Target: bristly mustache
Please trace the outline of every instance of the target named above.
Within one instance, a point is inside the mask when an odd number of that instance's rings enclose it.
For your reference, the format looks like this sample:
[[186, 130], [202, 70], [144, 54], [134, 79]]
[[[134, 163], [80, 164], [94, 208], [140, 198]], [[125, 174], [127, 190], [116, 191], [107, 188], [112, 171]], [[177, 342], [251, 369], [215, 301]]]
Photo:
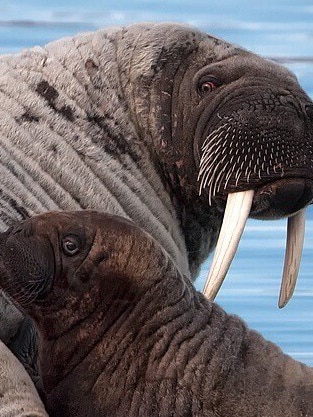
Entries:
[[211, 205], [213, 198], [222, 193], [227, 193], [227, 188], [230, 182], [237, 188], [239, 182], [249, 184], [254, 181], [260, 181], [267, 178], [280, 177], [284, 177], [284, 161], [292, 159], [292, 152], [289, 152], [288, 146], [283, 144], [279, 137], [275, 138], [275, 145], [272, 141], [265, 141], [258, 133], [254, 134], [249, 130], [243, 127], [237, 126], [232, 116], [224, 116], [222, 119], [224, 123], [220, 125], [207, 136], [201, 148], [201, 155], [198, 178], [199, 184], [199, 193], [200, 196], [205, 188], [208, 196], [209, 205]]
[[6, 284], [3, 288], [5, 292], [12, 300], [15, 304], [17, 303], [23, 307], [30, 305], [39, 297], [46, 283], [44, 279], [29, 280], [21, 285], [18, 285], [9, 279]]

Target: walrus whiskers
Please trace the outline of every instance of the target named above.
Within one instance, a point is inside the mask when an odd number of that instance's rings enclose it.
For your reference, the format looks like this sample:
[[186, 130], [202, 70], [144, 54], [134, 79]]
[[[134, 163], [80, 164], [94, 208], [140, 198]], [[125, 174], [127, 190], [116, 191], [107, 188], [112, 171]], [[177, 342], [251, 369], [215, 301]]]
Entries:
[[36, 281], [34, 280], [33, 282], [29, 281], [28, 280], [27, 284], [18, 288], [17, 292], [15, 288], [12, 292], [12, 298], [16, 299], [18, 302], [26, 306], [30, 304], [37, 298], [41, 288], [43, 284], [41, 281]]

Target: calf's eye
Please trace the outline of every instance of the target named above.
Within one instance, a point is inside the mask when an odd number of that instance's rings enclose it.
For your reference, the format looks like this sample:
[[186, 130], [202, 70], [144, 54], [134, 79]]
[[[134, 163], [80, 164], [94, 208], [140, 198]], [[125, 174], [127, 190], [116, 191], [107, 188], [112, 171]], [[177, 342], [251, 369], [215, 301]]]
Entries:
[[61, 246], [64, 254], [68, 256], [73, 256], [79, 253], [80, 251], [80, 238], [79, 240], [78, 236], [72, 235], [68, 235], [64, 237], [63, 237], [61, 242]]

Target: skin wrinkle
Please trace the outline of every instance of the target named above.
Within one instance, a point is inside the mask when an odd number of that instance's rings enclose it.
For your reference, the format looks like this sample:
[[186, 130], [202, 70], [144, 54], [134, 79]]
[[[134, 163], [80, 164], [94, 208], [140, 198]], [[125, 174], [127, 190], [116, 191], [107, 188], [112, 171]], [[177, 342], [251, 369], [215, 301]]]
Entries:
[[[154, 335], [156, 330], [158, 331], [159, 327], [162, 328], [162, 323], [159, 322], [160, 311], [154, 306], [155, 293], [158, 293], [158, 286], [150, 288], [151, 296], [148, 297], [148, 305], [146, 300], [139, 301], [132, 311], [131, 313], [134, 317], [133, 321], [134, 323], [143, 321], [145, 316], [147, 319], [149, 324], [145, 325], [144, 327], [140, 327], [136, 329], [133, 327], [130, 335], [128, 321], [132, 317], [128, 314], [128, 318], [119, 329], [120, 333], [125, 335], [125, 339], [120, 340], [118, 346], [119, 351], [123, 345], [124, 349], [119, 356], [119, 361], [115, 361], [115, 366], [112, 370], [111, 377], [113, 377], [113, 372], [118, 372], [118, 365], [125, 370], [125, 366], [120, 365], [120, 362], [123, 361], [129, 347], [138, 340], [144, 339], [147, 341]], [[138, 350], [137, 355], [139, 357], [146, 356], [149, 351], [151, 357], [151, 347], [154, 343], [154, 338], [148, 346], [143, 346], [141, 354]], [[133, 364], [129, 363], [126, 375], [130, 372], [132, 365]], [[107, 362], [112, 362], [112, 356], [107, 358]], [[158, 321], [155, 329], [153, 323], [156, 319]], [[112, 347], [112, 355], [115, 355], [116, 350]], [[146, 335], [146, 328], [150, 332]], [[151, 311], [151, 306], [154, 309]], [[150, 311], [148, 310], [150, 305]]]
[[[36, 190], [36, 196], [38, 193], [38, 187], [40, 187], [43, 192], [40, 195], [45, 197], [46, 201], [46, 207], [52, 209], [61, 209], [58, 205], [50, 199], [48, 193], [45, 191], [51, 191], [51, 179], [49, 184], [47, 180], [48, 174], [40, 169], [34, 160], [33, 164], [28, 160], [31, 158], [25, 157], [24, 162], [24, 167], [26, 175], [34, 174], [33, 175], [34, 182], [32, 191], [34, 194], [34, 190]], [[11, 151], [14, 149], [14, 160], [16, 161], [21, 158], [21, 155], [17, 157], [17, 153], [20, 154], [22, 152], [17, 148], [12, 146]], [[35, 178], [45, 178], [44, 185], [43, 182], [39, 185]], [[60, 186], [56, 183], [52, 183], [56, 190], [60, 190]], [[46, 189], [42, 186], [46, 185]]]
[[[188, 311], [185, 311], [184, 316], [179, 315], [175, 317], [175, 314], [168, 322], [168, 326], [171, 326], [171, 334], [173, 338], [172, 342], [166, 340], [167, 334], [165, 325], [156, 331], [153, 335], [155, 339], [153, 346], [149, 347], [150, 356], [147, 359], [147, 368], [146, 381], [150, 380], [149, 374], [153, 375], [151, 381], [156, 378], [161, 380], [164, 379], [176, 379], [175, 374], [167, 371], [169, 363], [175, 362], [175, 356], [179, 355], [175, 349], [175, 338], [182, 328], [184, 319], [187, 320], [186, 313], [188, 316]], [[132, 374], [131, 369], [129, 369], [127, 374]], [[140, 341], [140, 333], [138, 337]], [[142, 355], [145, 350], [143, 349]]]
[[[118, 64], [117, 66], [118, 82], [121, 98], [127, 107], [127, 111], [131, 120], [133, 121], [132, 116], [133, 118], [133, 114], [130, 112], [129, 107], [125, 98], [125, 94], [122, 81], [121, 68]], [[109, 40], [111, 44], [114, 48], [115, 54], [115, 62], [118, 62], [118, 39], [117, 37], [112, 39], [110, 38]], [[134, 121], [134, 125], [136, 125], [135, 123]]]
[[[14, 179], [19, 179], [18, 175], [12, 173], [10, 169], [0, 162], [1, 189], [6, 191], [6, 194], [10, 196], [13, 200], [18, 198], [19, 193], [21, 193], [21, 184], [25, 187], [28, 192], [30, 192], [30, 188], [28, 188], [24, 180], [22, 183], [23, 177], [17, 185], [16, 182], [12, 181], [12, 177]], [[34, 205], [38, 208], [36, 209], [42, 211], [48, 208], [43, 205], [42, 205], [40, 201], [34, 197], [35, 201]], [[19, 204], [22, 205], [21, 200], [20, 198], [19, 200]], [[11, 187], [9, 187], [9, 186], [11, 182]], [[12, 184], [14, 184], [13, 188]]]
[[[87, 62], [86, 61], [81, 51], [80, 52], [81, 45], [74, 37], [72, 40], [74, 47], [74, 51], [77, 52], [78, 55], [80, 59], [79, 62], [83, 63]], [[94, 105], [95, 104], [94, 100], [89, 91], [89, 89], [78, 81], [78, 77], [71, 71], [69, 71], [74, 77], [81, 86], [83, 91], [85, 92], [90, 99], [90, 101], [89, 102]], [[85, 65], [85, 71], [84, 71], [87, 75], [89, 79], [91, 84], [93, 84], [91, 76], [89, 75]], [[99, 106], [98, 105], [98, 110], [100, 110]], [[75, 95], [73, 99], [74, 101], [75, 97]]]
[[[14, 165], [11, 160], [12, 156], [11, 152], [3, 146], [0, 146], [0, 152], [1, 160], [2, 162], [4, 159], [7, 165], [6, 167], [1, 161], [1, 163], [1, 167], [5, 170], [9, 171], [8, 176], [11, 171], [11, 174], [15, 176], [20, 182], [24, 182], [25, 184], [26, 189], [29, 190], [28, 185], [28, 183], [31, 179], [27, 173], [23, 172], [23, 170], [20, 164], [16, 163], [14, 167]], [[39, 200], [38, 201], [42, 206], [42, 202]]]
[[[54, 181], [53, 177], [48, 174], [48, 171], [42, 170], [44, 173], [44, 175], [50, 177], [54, 184], [58, 187], [59, 185], [58, 183]], [[27, 130], [26, 132], [21, 125], [20, 128], [20, 129], [24, 130], [24, 139], [25, 138], [27, 134]], [[15, 145], [15, 147], [20, 151], [22, 151], [22, 147], [17, 146], [16, 142]], [[66, 193], [69, 197], [70, 195], [70, 193], [66, 192], [67, 191], [63, 189]], [[49, 181], [49, 185], [51, 186], [51, 181]], [[34, 160], [34, 164], [36, 164], [38, 166], [36, 162]], [[11, 120], [13, 121], [14, 119], [12, 118]], [[8, 112], [8, 116], [10, 116], [9, 114]], [[72, 196], [71, 197], [72, 199]]]
[[[9, 225], [12, 219], [12, 215], [11, 212], [9, 215], [7, 212], [1, 211], [1, 217], [0, 215], [1, 223], [4, 226], [2, 230], [6, 230], [8, 223]], [[21, 216], [18, 214], [17, 213], [16, 220], [16, 221], [21, 220]], [[2, 203], [0, 204], [1, 210], [3, 209], [3, 205]], [[1, 291], [0, 293], [1, 295]]]
[[[105, 331], [103, 331], [103, 335], [101, 332], [97, 334], [97, 338], [93, 340], [93, 342], [85, 352], [81, 355], [82, 357], [76, 359], [76, 362], [71, 360], [70, 359], [67, 365], [68, 367], [67, 373], [63, 373], [62, 377], [56, 386], [56, 387], [72, 373], [80, 365], [81, 361], [87, 358], [96, 346], [97, 344], [101, 342], [102, 338], [104, 335]], [[90, 321], [90, 315], [76, 322], [65, 332], [53, 338], [49, 339], [49, 343], [52, 341], [56, 343], [64, 336], [68, 336], [68, 332], [73, 332], [78, 329], [79, 330], [86, 320]], [[97, 305], [94, 310], [90, 312], [91, 315], [99, 309]], [[70, 365], [71, 361], [73, 363]]]
[[[64, 342], [67, 346], [66, 340], [71, 338], [71, 334], [67, 334], [74, 331], [78, 328], [81, 328], [87, 320], [86, 329], [91, 328], [91, 330], [93, 326], [90, 327], [90, 322], [93, 322], [93, 317], [104, 310], [102, 305], [95, 305], [95, 307], [90, 311], [88, 316], [81, 319], [80, 321], [76, 322], [69, 328], [63, 332], [56, 335], [52, 338], [47, 339], [50, 343], [52, 340], [55, 344], [60, 340], [61, 345], [63, 341], [59, 339], [65, 338]], [[71, 367], [65, 375], [64, 373], [63, 379], [72, 372], [78, 367], [80, 366], [80, 361], [88, 358], [88, 357], [97, 346], [97, 345], [101, 343], [105, 333], [110, 331], [111, 326], [114, 325], [114, 322], [108, 323], [97, 333], [97, 337], [89, 345], [87, 349], [85, 347], [81, 354], [81, 358], [76, 358], [76, 360], [72, 363]], [[121, 319], [123, 319], [126, 312], [126, 310], [121, 310], [120, 315]], [[62, 381], [61, 379], [58, 383], [58, 386]]]
[[[73, 76], [74, 74], [68, 70], [64, 63], [62, 63], [58, 60], [55, 61], [62, 64], [60, 65]], [[109, 191], [108, 187], [106, 191], [111, 193], [111, 197], [112, 199], [116, 197], [113, 197], [112, 190]], [[77, 154], [81, 160], [83, 156], [78, 153]], [[63, 142], [63, 145], [68, 146], [67, 142]], [[84, 159], [83, 159], [85, 163], [88, 162]], [[66, 188], [63, 187], [64, 191], [66, 191]], [[91, 170], [91, 172], [95, 173], [92, 169]], [[116, 200], [115, 198], [116, 203], [118, 202], [117, 198]], [[49, 74], [46, 74], [46, 78], [47, 76]], [[70, 147], [72, 148], [70, 149], [76, 149], [74, 148]], [[59, 139], [61, 138], [59, 135]], [[124, 210], [125, 216], [126, 214]], [[78, 82], [77, 78], [76, 79]], [[86, 91], [88, 90], [83, 90]], [[91, 168], [90, 166], [88, 167]], [[40, 72], [39, 74], [41, 74]], [[64, 89], [63, 91], [65, 91]], [[56, 135], [56, 132], [55, 133]], [[51, 173], [51, 170], [50, 171]]]
[[[64, 187], [63, 185], [63, 190], [70, 195], [69, 191], [67, 191], [67, 188], [69, 187]], [[64, 142], [63, 145], [64, 145], [69, 148], [69, 149], [74, 150], [74, 148], [70, 147]], [[81, 155], [78, 153], [75, 154], [81, 159]], [[79, 206], [81, 206], [81, 203], [79, 203]], [[60, 181], [57, 183], [60, 184]], [[112, 198], [113, 200], [113, 196], [112, 194]], [[93, 173], [92, 169], [91, 172]], [[61, 138], [61, 136], [58, 137]], [[49, 132], [48, 130], [47, 133]], [[55, 133], [56, 135], [56, 132]], [[103, 187], [103, 184], [102, 185]], [[73, 197], [73, 194], [72, 195]]]
[[[150, 123], [148, 123], [150, 135], [153, 139], [152, 129], [151, 131], [151, 126], [156, 125], [153, 121], [154, 112], [153, 112], [151, 108], [151, 104], [152, 100], [150, 98], [149, 103], [148, 111]], [[171, 83], [172, 86], [170, 94], [171, 99], [169, 100], [170, 104], [170, 107], [168, 113], [172, 115], [172, 119], [173, 117], [173, 104], [174, 88], [175, 82]], [[171, 77], [174, 81], [180, 68], [181, 64], [179, 63], [174, 70], [174, 71]], [[161, 55], [164, 53], [165, 49], [165, 41], [164, 41], [158, 57], [157, 62], [161, 61], [160, 60]], [[172, 131], [173, 127], [171, 123], [168, 138], [173, 140], [173, 136]], [[155, 77], [160, 75], [159, 72], [161, 71], [155, 71], [155, 72], [151, 80], [151, 84], [152, 84], [155, 78]], [[162, 69], [167, 68], [166, 63]], [[150, 91], [149, 89], [150, 95], [152, 91], [152, 87]], [[188, 55], [186, 58], [187, 59]]]
[[[176, 354], [176, 345], [178, 346], [176, 340], [183, 326], [189, 323], [188, 310], [184, 311], [183, 317], [180, 313], [175, 314], [175, 304], [169, 308], [164, 308], [164, 315], [171, 317], [166, 322], [160, 323], [159, 327], [154, 334], [158, 337], [158, 341], [153, 343], [155, 347], [153, 352], [150, 352], [150, 355], [148, 363], [148, 367], [150, 366], [152, 367], [157, 366], [156, 375], [164, 373], [169, 363], [173, 361]], [[167, 330], [169, 325], [171, 328], [171, 340], [168, 339], [168, 335]], [[149, 373], [147, 376], [147, 380], [149, 380]], [[186, 339], [189, 337], [185, 335]], [[188, 307], [186, 304], [186, 309]], [[155, 374], [152, 375], [155, 377]], [[188, 324], [187, 327], [188, 330]]]
[[[45, 50], [47, 51], [47, 55], [50, 59], [54, 59], [55, 63], [60, 65], [61, 69], [60, 73], [64, 74], [65, 73], [69, 74], [70, 78], [75, 80], [77, 84], [81, 89], [81, 94], [86, 95], [90, 98], [89, 104], [93, 105], [95, 104], [93, 99], [89, 92], [89, 90], [80, 80], [79, 82], [78, 74], [71, 70], [66, 64], [66, 60], [61, 60], [59, 55], [50, 56], [49, 50]], [[62, 89], [58, 91], [58, 94], [63, 93], [68, 98], [75, 103], [76, 106], [84, 112], [87, 110], [79, 104], [78, 100], [79, 96], [76, 94], [70, 94], [70, 91], [67, 89]], [[75, 43], [75, 39], [71, 38], [73, 39], [68, 40], [72, 43], [73, 47], [71, 49], [71, 53], [75, 52], [78, 58], [77, 62], [82, 63], [86, 62], [80, 52], [79, 47], [80, 45]], [[85, 68], [80, 64], [79, 70], [87, 75], [90, 81], [90, 77], [87, 72]], [[44, 74], [46, 79], [51, 81], [51, 74], [48, 70]], [[58, 76], [55, 80], [58, 81]], [[41, 75], [41, 72], [38, 73]]]
[[[11, 147], [10, 152], [12, 152], [12, 149], [18, 149], [19, 152], [20, 150], [21, 152], [22, 148], [15, 145], [15, 146], [11, 144]], [[33, 165], [38, 169], [38, 165], [35, 161], [34, 159], [31, 159]], [[42, 170], [45, 176], [46, 176], [52, 179], [52, 177], [46, 172]], [[29, 174], [29, 170], [26, 169], [26, 166], [23, 166], [27, 174], [28, 176]], [[2, 141], [1, 145], [3, 148], [4, 144], [3, 141]], [[8, 113], [7, 112], [7, 116], [11, 117], [12, 116]], [[24, 129], [22, 128], [24, 127], [20, 126], [21, 129]], [[27, 159], [30, 159], [28, 156], [27, 155]], [[48, 196], [48, 192], [46, 195]], [[56, 184], [57, 186], [59, 185], [57, 184]], [[1, 99], [0, 102], [1, 104]], [[13, 118], [12, 119], [13, 121]], [[25, 133], [26, 135], [26, 132]]]
[[[154, 188], [154, 183], [156, 182], [152, 181], [149, 181], [149, 184], [155, 192], [157, 192], [159, 191]], [[112, 44], [114, 44], [116, 48], [117, 50], [117, 46], [115, 44], [117, 41], [117, 39], [115, 43], [112, 40]], [[120, 87], [122, 90], [122, 84], [120, 80]], [[118, 71], [119, 75], [119, 79], [121, 76], [120, 71]], [[124, 91], [122, 95], [124, 98]], [[131, 190], [131, 186], [128, 184]], [[116, 49], [116, 53], [117, 55], [117, 51]], [[118, 69], [120, 68], [118, 65]], [[127, 173], [129, 174], [129, 170]], [[132, 115], [131, 116], [132, 118]]]
[[[81, 89], [81, 93], [79, 94], [86, 95], [90, 98], [89, 104], [93, 105], [95, 104], [89, 92], [88, 88], [80, 82], [76, 74], [67, 67], [65, 61], [62, 62], [57, 56], [50, 57], [56, 65], [60, 65], [60, 69], [62, 73], [68, 74], [70, 78], [75, 80], [77, 84]], [[81, 97], [76, 94], [70, 94], [69, 89], [62, 89], [58, 91], [58, 95], [60, 93], [71, 100], [75, 105], [80, 110], [85, 113], [86, 109], [82, 107], [82, 103], [80, 104], [78, 100]], [[53, 81], [58, 79], [51, 78], [51, 72], [47, 71], [43, 73], [45, 80], [47, 80], [49, 84], [53, 84]], [[73, 42], [76, 51], [78, 56], [82, 58], [77, 47]], [[38, 72], [38, 75], [41, 76], [43, 72]], [[50, 52], [47, 51], [48, 57]], [[86, 75], [87, 73], [86, 69], [85, 71]]]
[[[60, 163], [61, 167], [62, 165], [63, 171], [61, 175], [59, 171], [55, 171], [55, 176], [54, 180], [59, 184], [60, 184], [67, 194], [71, 196], [77, 204], [79, 208], [83, 206], [80, 200], [79, 193], [74, 191], [73, 188], [75, 189], [77, 187], [76, 182], [77, 177], [74, 174], [73, 169], [64, 170], [65, 164]], [[64, 146], [64, 153], [67, 152], [71, 155], [72, 154], [73, 159], [76, 160], [80, 159], [80, 156], [76, 153], [72, 152], [74, 148], [70, 147], [65, 141], [61, 144]], [[44, 162], [46, 165], [46, 170], [51, 172], [52, 162], [58, 166], [59, 164], [56, 164], [56, 158], [53, 158], [53, 161], [49, 161], [46, 159], [41, 159], [37, 153], [37, 157], [42, 164]], [[46, 129], [42, 127], [42, 131], [41, 134], [46, 137], [49, 137], [51, 133], [50, 129]], [[62, 136], [61, 136], [54, 131], [53, 132], [54, 135], [52, 135], [51, 140], [53, 140], [53, 136], [57, 136], [58, 140], [62, 140]], [[83, 171], [83, 165], [76, 168], [78, 172]], [[37, 135], [39, 134], [39, 131], [36, 131]], [[71, 193], [70, 188], [72, 188]]]
[[[170, 93], [167, 92], [168, 95], [169, 93], [170, 99], [169, 101], [170, 105], [167, 113], [172, 116], [172, 120], [174, 120], [173, 107], [173, 103], [174, 89], [175, 83], [174, 81], [180, 69], [181, 65], [181, 63], [176, 64], [178, 63], [175, 62], [174, 68], [170, 68], [172, 69], [171, 74], [171, 80], [174, 80], [171, 84], [171, 89]], [[168, 137], [168, 140], [173, 140], [174, 135], [173, 134], [173, 124], [171, 123], [167, 123], [167, 127], [169, 124], [169, 129], [167, 137]], [[165, 41], [164, 39], [163, 45], [160, 51], [160, 54], [156, 62], [160, 62], [160, 58], [162, 54], [168, 54], [168, 52], [165, 47]], [[153, 113], [151, 109], [151, 99], [149, 103], [150, 104], [149, 111], [150, 118], [150, 122], [149, 126], [152, 126], [156, 123], [153, 123]], [[160, 72], [162, 76], [162, 73], [160, 69], [159, 71], [154, 73], [151, 84], [153, 82], [155, 77], [159, 76], [159, 72]], [[163, 59], [165, 65], [161, 68], [163, 69], [168, 69], [169, 66], [166, 59]], [[189, 54], [188, 53], [185, 57], [186, 61], [189, 56]], [[163, 91], [160, 92], [163, 93]], [[168, 144], [165, 145], [168, 146]]]
[[[100, 115], [102, 112], [100, 107], [98, 105], [98, 110]], [[118, 91], [119, 100], [121, 101], [120, 93]], [[84, 59], [82, 55], [81, 56], [81, 60], [84, 61]], [[97, 123], [98, 123], [100, 127], [102, 127], [98, 122], [99, 121], [95, 120], [96, 122]], [[93, 85], [93, 82], [91, 78], [90, 77], [90, 81]], [[79, 52], [79, 45], [77, 45], [77, 49]], [[133, 158], [135, 165], [136, 163], [136, 162]], [[113, 42], [110, 43], [114, 46]], [[118, 85], [120, 91], [120, 85]], [[117, 72], [119, 72], [118, 69], [117, 67]], [[124, 107], [126, 107], [125, 105]], [[131, 154], [130, 156], [132, 156]], [[115, 52], [116, 54], [116, 51]]]
[[[10, 219], [10, 215], [12, 215], [12, 201], [16, 201], [11, 198], [16, 196], [12, 196], [11, 192], [12, 190], [5, 187], [1, 187], [0, 196], [1, 196], [1, 200], [0, 204], [1, 208], [1, 216], [7, 216], [7, 219]], [[20, 220], [22, 220], [22, 215], [18, 210], [16, 207], [16, 211]], [[5, 230], [7, 227], [6, 225]]]
[[[138, 136], [140, 138], [146, 142], [147, 142], [145, 138], [143, 136], [142, 138], [141, 130], [139, 127], [140, 125], [138, 120], [138, 116], [140, 113], [137, 109], [137, 107], [134, 90], [132, 90], [132, 97], [131, 95], [132, 102], [132, 106], [133, 106], [135, 111], [131, 112], [132, 116], [132, 120], [135, 120], [135, 125]], [[129, 81], [131, 85], [133, 81], [132, 77], [133, 71], [131, 70], [134, 65], [134, 55], [135, 51], [137, 48], [138, 39], [140, 39], [141, 35], [142, 34], [137, 34], [137, 38], [133, 44], [132, 52], [131, 55], [128, 66]]]
[[[77, 266], [76, 270], [74, 271], [74, 275], [76, 275], [78, 270], [82, 267], [83, 267], [84, 263], [88, 257], [94, 245], [96, 240], [98, 237], [98, 229], [94, 234], [92, 238], [91, 243], [89, 248], [90, 249], [86, 251], [85, 255], [82, 260], [81, 264]], [[61, 242], [61, 236], [59, 239], [59, 242]], [[70, 230], [69, 233], [71, 233]]]
[[[191, 356], [188, 361], [184, 370], [184, 374], [186, 377], [187, 381], [189, 380], [191, 375], [195, 374], [195, 369], [200, 369], [207, 364], [211, 364], [214, 363], [214, 358], [217, 358], [219, 351], [220, 346], [224, 346], [222, 344], [225, 338], [225, 334], [227, 331], [228, 318], [224, 316], [222, 324], [220, 315], [215, 316], [213, 308], [211, 313], [206, 324], [202, 329], [202, 336], [200, 333], [200, 329], [198, 329], [199, 333], [199, 337], [201, 337], [201, 342], [198, 347], [197, 351], [189, 350], [192, 352]], [[208, 338], [207, 330], [212, 333], [211, 338]], [[203, 358], [201, 364], [198, 364], [198, 359], [199, 357]], [[212, 378], [210, 377], [207, 382], [207, 385], [211, 383]], [[211, 344], [204, 344], [204, 339], [205, 341], [209, 340]], [[201, 382], [206, 386], [205, 385], [204, 381]], [[216, 323], [216, 326], [213, 325]]]
[[[116, 349], [112, 349], [110, 355], [106, 357], [106, 361], [104, 362], [102, 367], [97, 374], [95, 380], [92, 384], [93, 391], [97, 385], [97, 384], [101, 384], [101, 379], [106, 368], [110, 361], [110, 378], [118, 377], [119, 371], [119, 367], [124, 369], [125, 374], [126, 376], [133, 364], [129, 363], [128, 368], [121, 365], [123, 359], [128, 352], [129, 347], [134, 341], [136, 335], [129, 331], [124, 332], [124, 338], [120, 342], [118, 347], [119, 351], [119, 357], [114, 359], [114, 355], [116, 355]], [[125, 308], [127, 309], [121, 313], [120, 319], [124, 319], [128, 324], [128, 320], [133, 311], [129, 311], [129, 308]], [[112, 327], [107, 327], [109, 332], [114, 325], [115, 328], [115, 323], [112, 323]], [[99, 344], [102, 343], [100, 339]]]
[[[149, 137], [152, 138], [154, 137], [151, 127], [154, 125], [153, 121], [153, 117], [154, 115], [152, 110], [151, 109], [151, 104], [153, 100], [151, 98], [153, 91], [152, 87], [153, 83], [154, 82], [156, 77], [159, 76], [159, 71], [155, 68], [153, 74], [150, 79], [150, 88], [147, 89], [149, 94], [146, 100], [147, 106], [147, 112], [148, 116], [147, 121], [147, 128]], [[160, 50], [159, 55], [156, 61], [158, 62], [160, 61], [160, 57], [163, 55], [164, 51], [164, 47], [165, 41], [164, 41]], [[157, 145], [160, 146], [160, 144]]]
[[[181, 83], [179, 83], [178, 84], [176, 79], [178, 74], [180, 73], [180, 78], [183, 80], [185, 77], [188, 67], [187, 63], [191, 55], [195, 54], [195, 50], [191, 50], [185, 57], [185, 61], [181, 62], [176, 68], [174, 72], [173, 77], [174, 82], [173, 83], [171, 104], [173, 103], [173, 99], [174, 95], [176, 99], [178, 97], [180, 96]], [[179, 92], [175, 94], [175, 86], [179, 84], [178, 91]], [[171, 109], [172, 119], [174, 115], [173, 112], [173, 106], [171, 106]], [[182, 74], [181, 73], [181, 66], [185, 67]], [[176, 130], [180, 131], [178, 130], [176, 126]], [[171, 128], [173, 128], [172, 126], [171, 124]], [[173, 135], [173, 137], [175, 136], [177, 135]]]
[[[187, 59], [196, 52], [193, 50], [187, 55], [186, 60], [183, 64], [184, 67], [182, 76], [181, 76], [184, 81], [187, 71], [188, 73], [189, 67], [187, 64]], [[182, 122], [183, 127], [186, 123], [187, 126], [189, 121], [190, 123], [189, 116], [189, 112], [182, 112], [183, 117]], [[179, 96], [182, 87], [181, 82], [179, 85]], [[197, 125], [196, 121], [195, 123], [194, 121], [194, 125]]]
[[[119, 358], [114, 358], [115, 350], [112, 350], [112, 353], [110, 357], [107, 357], [105, 362], [102, 366], [97, 372], [95, 381], [91, 384], [93, 391], [97, 385], [97, 384], [101, 384], [101, 379], [103, 376], [104, 370], [106, 369], [108, 362], [114, 363], [110, 370], [110, 375], [112, 379], [117, 375], [118, 377], [119, 370], [119, 366], [123, 368], [126, 376], [131, 368], [131, 362], [128, 368], [120, 365], [126, 355], [127, 357], [129, 345], [134, 342], [136, 336], [132, 334], [131, 335], [129, 331], [124, 333], [125, 337], [119, 344], [119, 350], [122, 348], [120, 352]], [[130, 311], [128, 306], [123, 312], [122, 310], [120, 317], [117, 318], [120, 320], [125, 319], [126, 323], [129, 318], [133, 313], [133, 309]], [[111, 327], [106, 330], [110, 331]], [[101, 340], [97, 343], [100, 344]], [[112, 325], [116, 325], [113, 322]]]

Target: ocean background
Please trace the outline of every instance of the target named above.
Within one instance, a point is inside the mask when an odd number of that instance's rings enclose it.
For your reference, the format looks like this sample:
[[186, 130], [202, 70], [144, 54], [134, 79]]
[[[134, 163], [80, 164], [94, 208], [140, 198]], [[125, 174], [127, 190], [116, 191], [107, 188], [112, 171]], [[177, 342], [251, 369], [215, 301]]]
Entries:
[[[26, 47], [41, 45], [59, 38], [112, 25], [122, 25], [142, 21], [171, 21], [186, 22], [210, 33], [270, 58], [278, 58], [297, 75], [301, 84], [313, 99], [313, 0], [264, 0], [258, 3], [247, 0], [218, 1], [210, 0], [168, 0], [164, 1], [124, 0], [115, 1], [93, 0], [42, 1], [36, 0], [9, 0], [0, 2], [0, 53], [10, 53]], [[294, 297], [284, 309], [278, 309], [277, 304], [283, 263], [286, 234], [286, 220], [269, 222], [249, 221], [238, 252], [216, 301], [228, 312], [239, 315], [253, 328], [258, 330], [267, 338], [281, 346], [285, 352], [308, 364], [313, 365], [313, 210], [309, 207], [302, 264]], [[196, 284], [201, 290], [210, 262], [210, 258], [204, 265]]]

